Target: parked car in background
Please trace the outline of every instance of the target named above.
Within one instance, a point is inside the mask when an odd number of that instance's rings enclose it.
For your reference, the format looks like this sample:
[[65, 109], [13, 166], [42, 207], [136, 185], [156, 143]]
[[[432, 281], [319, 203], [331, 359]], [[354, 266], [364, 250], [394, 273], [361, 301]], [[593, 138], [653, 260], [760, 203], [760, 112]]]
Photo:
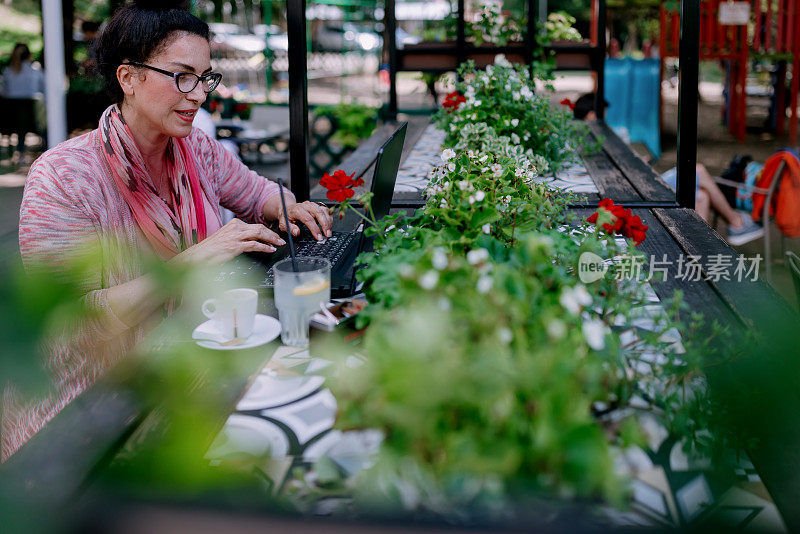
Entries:
[[[275, 25], [260, 24], [255, 26], [252, 34], [236, 24], [224, 23], [209, 23], [213, 41], [217, 47], [252, 54], [263, 52], [267, 46], [274, 52], [288, 52], [288, 34]], [[382, 36], [374, 28], [349, 22], [343, 23], [328, 23], [320, 27], [312, 39], [312, 50], [329, 52], [352, 51], [378, 51], [383, 43]], [[396, 29], [396, 42], [399, 49], [408, 44], [415, 44], [421, 42], [420, 36], [410, 34], [401, 28]]]
[[382, 44], [382, 38], [370, 28], [361, 27], [354, 23], [345, 22], [340, 24], [330, 23], [321, 26], [312, 39], [312, 49], [316, 51], [373, 51], [379, 49]]
[[288, 51], [288, 35], [277, 26], [269, 26], [262, 24], [254, 26], [254, 33], [250, 33], [245, 29], [235, 24], [223, 23], [210, 23], [209, 26], [211, 30], [213, 42], [217, 47], [252, 54], [263, 52], [268, 45], [273, 52]]
[[268, 26], [264, 24], [259, 24], [254, 27], [254, 31], [255, 35], [265, 38], [267, 44], [270, 49], [275, 52], [284, 52], [288, 51], [288, 34], [282, 30], [279, 26], [273, 25]]
[[235, 24], [225, 23], [210, 23], [209, 25], [212, 35], [212, 41], [216, 48], [224, 50], [233, 50], [249, 54], [254, 54], [265, 51], [266, 43], [266, 39], [262, 36], [258, 36], [248, 32], [244, 29]]

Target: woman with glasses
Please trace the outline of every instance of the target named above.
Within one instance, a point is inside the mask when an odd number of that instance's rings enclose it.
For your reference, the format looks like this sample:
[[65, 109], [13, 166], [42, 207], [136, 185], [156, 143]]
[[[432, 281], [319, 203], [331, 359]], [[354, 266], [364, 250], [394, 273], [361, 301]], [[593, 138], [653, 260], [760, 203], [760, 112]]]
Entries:
[[[49, 368], [56, 374], [49, 398], [25, 405], [11, 389], [4, 392], [2, 427], [2, 460], [14, 452], [17, 448], [141, 339], [148, 325], [158, 321], [172, 301], [158, 291], [151, 274], [145, 272], [142, 258], [149, 253], [178, 264], [217, 264], [249, 251], [269, 253], [285, 241], [263, 224], [274, 220], [285, 230], [278, 186], [248, 169], [217, 142], [192, 126], [193, 118], [209, 93], [219, 84], [221, 76], [211, 70], [208, 26], [177, 3], [163, 0], [140, 0], [119, 10], [110, 19], [95, 45], [98, 67], [114, 104], [105, 111], [96, 130], [58, 145], [39, 158], [30, 169], [20, 213], [19, 236], [21, 253], [27, 268], [42, 268], [57, 272], [65, 259], [86, 249], [86, 242], [100, 243], [102, 260], [96, 271], [80, 280], [86, 303], [95, 313], [70, 340], [52, 344]], [[305, 224], [318, 239], [330, 234], [332, 220], [326, 208], [311, 202], [297, 203], [287, 194], [287, 210], [293, 234], [299, 233], [299, 224]], [[222, 204], [240, 217], [222, 226], [217, 208]]]

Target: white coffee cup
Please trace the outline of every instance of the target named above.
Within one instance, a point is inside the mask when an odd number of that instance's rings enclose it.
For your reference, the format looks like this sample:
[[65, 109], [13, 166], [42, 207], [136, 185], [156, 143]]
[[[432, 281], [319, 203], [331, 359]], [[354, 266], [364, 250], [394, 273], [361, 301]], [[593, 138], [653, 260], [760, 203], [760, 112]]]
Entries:
[[247, 288], [227, 290], [221, 297], [206, 300], [202, 305], [201, 309], [203, 314], [214, 322], [221, 335], [229, 339], [249, 337], [252, 333], [257, 310], [258, 294], [256, 290]]

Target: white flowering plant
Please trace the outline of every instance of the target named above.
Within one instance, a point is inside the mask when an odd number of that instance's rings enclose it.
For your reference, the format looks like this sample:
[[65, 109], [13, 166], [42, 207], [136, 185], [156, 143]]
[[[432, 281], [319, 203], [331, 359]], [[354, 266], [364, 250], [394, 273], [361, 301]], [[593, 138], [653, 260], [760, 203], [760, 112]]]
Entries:
[[[471, 11], [472, 16], [465, 19], [465, 36], [467, 41], [479, 46], [486, 44], [504, 46], [514, 42], [523, 42], [527, 36], [527, 16], [516, 16], [512, 11], [503, 9], [503, 2], [499, 0], [481, 0]], [[543, 24], [536, 20], [536, 44], [538, 48], [553, 41], [571, 40], [578, 41], [583, 40], [580, 34], [573, 26], [577, 20], [564, 11], [549, 13], [547, 21]], [[427, 40], [448, 39], [452, 40], [456, 38], [458, 17], [457, 10], [453, 9], [445, 19], [443, 27], [427, 30], [423, 34], [423, 38]], [[539, 57], [541, 50], [535, 50], [534, 55]]]
[[[706, 404], [688, 401], [702, 398], [702, 388], [693, 396], [700, 351], [674, 340], [676, 328], [689, 332], [677, 319], [677, 303], [641, 338], [634, 351], [612, 332], [622, 330], [635, 309], [648, 302], [640, 284], [619, 284], [612, 274], [589, 285], [579, 283], [576, 270], [582, 253], [589, 252], [608, 259], [624, 253], [620, 243], [566, 210], [573, 197], [535, 182], [536, 170], [516, 163], [512, 158], [445, 149], [432, 181], [425, 207], [412, 216], [392, 215], [377, 228], [376, 251], [360, 259], [366, 265], [358, 272], [370, 304], [360, 319], [369, 323], [357, 352], [366, 356], [364, 366], [340, 368], [329, 379], [340, 409], [336, 425], [341, 429], [379, 428], [384, 437], [378, 461], [354, 480], [340, 481], [356, 491], [356, 509], [404, 511], [459, 520], [503, 516], [515, 513], [514, 502], [532, 497], [559, 495], [597, 498], [622, 505], [628, 494], [623, 476], [613, 468], [620, 450], [645, 441], [633, 405], [643, 389], [653, 406], [669, 406], [652, 410], [668, 429], [686, 437], [708, 427]], [[624, 417], [610, 421], [598, 416], [609, 406], [623, 409]], [[664, 354], [657, 366], [639, 364], [655, 351]]]
[[573, 26], [577, 20], [574, 17], [563, 11], [549, 13], [545, 26], [546, 33], [550, 42], [555, 41], [580, 41], [583, 39], [580, 33]]
[[479, 46], [485, 43], [504, 46], [510, 42], [522, 40], [522, 32], [525, 22], [524, 18], [517, 18], [507, 12], [503, 12], [503, 0], [485, 0], [481, 5], [476, 17], [470, 25], [469, 35], [474, 38], [475, 45]]
[[[520, 137], [516, 132], [511, 132], [510, 136], [500, 135], [490, 126], [485, 123], [468, 123], [457, 129], [458, 140], [452, 148], [460, 152], [473, 153], [487, 153], [497, 157], [507, 157], [514, 161], [518, 167], [523, 167], [529, 170], [533, 170], [536, 175], [544, 175], [550, 170], [548, 162], [544, 156], [537, 154], [531, 149], [520, 144]], [[519, 124], [519, 120], [515, 118], [510, 121], [513, 127]]]
[[[375, 236], [375, 251], [361, 256], [359, 276], [370, 305], [359, 316], [357, 327], [368, 325], [357, 352], [365, 357], [362, 366], [333, 366], [329, 384], [338, 401], [338, 429], [379, 429], [384, 436], [378, 460], [354, 479], [337, 481], [326, 478], [328, 492], [338, 484], [356, 493], [353, 506], [360, 512], [376, 510], [462, 520], [505, 518], [520, 512], [519, 504], [538, 497], [570, 496], [623, 504], [630, 493], [623, 474], [616, 468], [625, 449], [648, 442], [639, 415], [656, 418], [667, 432], [696, 446], [711, 424], [710, 405], [698, 369], [709, 347], [694, 347], [675, 333], [693, 332], [679, 318], [696, 327], [700, 322], [676, 301], [632, 341], [629, 324], [648, 302], [641, 282], [619, 283], [614, 265], [606, 276], [586, 285], [578, 281], [579, 259], [587, 252], [604, 259], [639, 253], [579, 218], [567, 207], [577, 199], [570, 193], [549, 188], [537, 178], [562, 167], [580, 152], [589, 129], [536, 93], [527, 70], [511, 65], [501, 56], [483, 72], [469, 62], [461, 67], [462, 82], [435, 120], [448, 133], [440, 164], [432, 169], [424, 207], [411, 216], [394, 214], [367, 230]], [[352, 347], [338, 348], [343, 360], [354, 353]]]
[[425, 226], [452, 233], [468, 244], [474, 235], [486, 234], [495, 235], [512, 244], [515, 237], [528, 230], [565, 222], [566, 206], [575, 199], [571, 194], [554, 191], [536, 180], [543, 162], [536, 156], [515, 158], [495, 155], [489, 152], [479, 153], [470, 150], [458, 153], [451, 149], [445, 149], [442, 154], [442, 164], [432, 170], [429, 185], [426, 191], [427, 201], [423, 210], [427, 218]]
[[519, 146], [521, 152], [534, 154], [546, 159], [549, 168], [555, 171], [575, 160], [591, 137], [585, 124], [574, 120], [568, 110], [552, 106], [546, 96], [537, 94], [535, 84], [526, 68], [520, 65], [512, 65], [500, 54], [493, 64], [482, 70], [477, 69], [472, 61], [462, 64], [459, 71], [461, 81], [456, 84], [456, 89], [466, 100], [458, 105], [441, 109], [434, 117], [437, 125], [448, 134], [444, 145], [479, 151], [486, 148], [486, 136], [466, 137], [463, 133], [464, 129], [484, 128], [484, 134], [490, 127], [501, 140], [497, 143]]
[[[477, 8], [469, 10], [471, 15], [466, 17], [464, 23], [466, 41], [477, 46], [487, 44], [499, 46], [504, 46], [512, 42], [518, 42], [523, 40], [526, 33], [526, 18], [516, 16], [510, 12], [503, 10], [503, 2], [499, 0], [483, 0]], [[458, 14], [456, 9], [452, 9], [450, 13], [445, 18], [442, 25], [423, 31], [422, 36], [426, 41], [437, 40], [455, 40], [457, 36], [457, 30]]]

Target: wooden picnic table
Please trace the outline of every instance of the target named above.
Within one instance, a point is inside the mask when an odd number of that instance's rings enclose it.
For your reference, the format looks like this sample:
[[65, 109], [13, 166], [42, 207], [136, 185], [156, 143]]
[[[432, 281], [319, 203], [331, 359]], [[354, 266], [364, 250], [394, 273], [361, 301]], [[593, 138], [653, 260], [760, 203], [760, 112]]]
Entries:
[[[755, 353], [741, 354], [733, 361], [710, 361], [707, 374], [712, 390], [719, 393], [741, 425], [750, 429], [759, 439], [747, 448], [759, 474], [790, 530], [800, 529], [800, 447], [800, 396], [797, 392], [800, 317], [769, 285], [760, 280], [703, 279], [691, 282], [671, 278], [650, 282], [662, 302], [680, 292], [689, 311], [702, 313], [706, 320], [702, 331], [711, 336], [713, 320], [730, 328], [734, 345], [744, 345], [753, 332], [760, 336]], [[145, 404], [118, 378], [135, 376], [135, 368], [126, 363], [108, 374], [61, 411], [44, 429], [0, 468], [0, 498], [11, 495], [18, 500], [27, 498], [59, 511], [82, 497], [124, 446], [137, 434], [155, 406]], [[691, 210], [673, 206], [674, 192], [603, 123], [591, 124], [592, 134], [603, 137], [603, 149], [583, 161], [599, 192], [585, 196], [587, 205], [607, 196], [622, 204], [661, 203], [666, 207], [650, 206], [633, 209], [649, 227], [647, 238], [639, 249], [649, 256], [677, 263], [682, 256], [739, 255]], [[231, 370], [231, 374], [213, 382], [213, 387], [224, 389], [227, 402], [218, 412], [220, 428], [254, 374], [265, 364], [263, 353], [245, 352], [245, 364]], [[341, 168], [370, 180], [377, 149], [396, 128], [399, 123], [384, 124], [343, 163]], [[407, 158], [429, 124], [425, 119], [410, 122], [402, 159]], [[421, 195], [406, 194], [396, 198], [398, 208], [407, 209], [422, 200]], [[594, 210], [586, 206], [577, 206], [576, 213], [583, 218]], [[314, 188], [311, 198], [324, 199], [321, 189]], [[353, 218], [337, 223], [352, 228]]]

